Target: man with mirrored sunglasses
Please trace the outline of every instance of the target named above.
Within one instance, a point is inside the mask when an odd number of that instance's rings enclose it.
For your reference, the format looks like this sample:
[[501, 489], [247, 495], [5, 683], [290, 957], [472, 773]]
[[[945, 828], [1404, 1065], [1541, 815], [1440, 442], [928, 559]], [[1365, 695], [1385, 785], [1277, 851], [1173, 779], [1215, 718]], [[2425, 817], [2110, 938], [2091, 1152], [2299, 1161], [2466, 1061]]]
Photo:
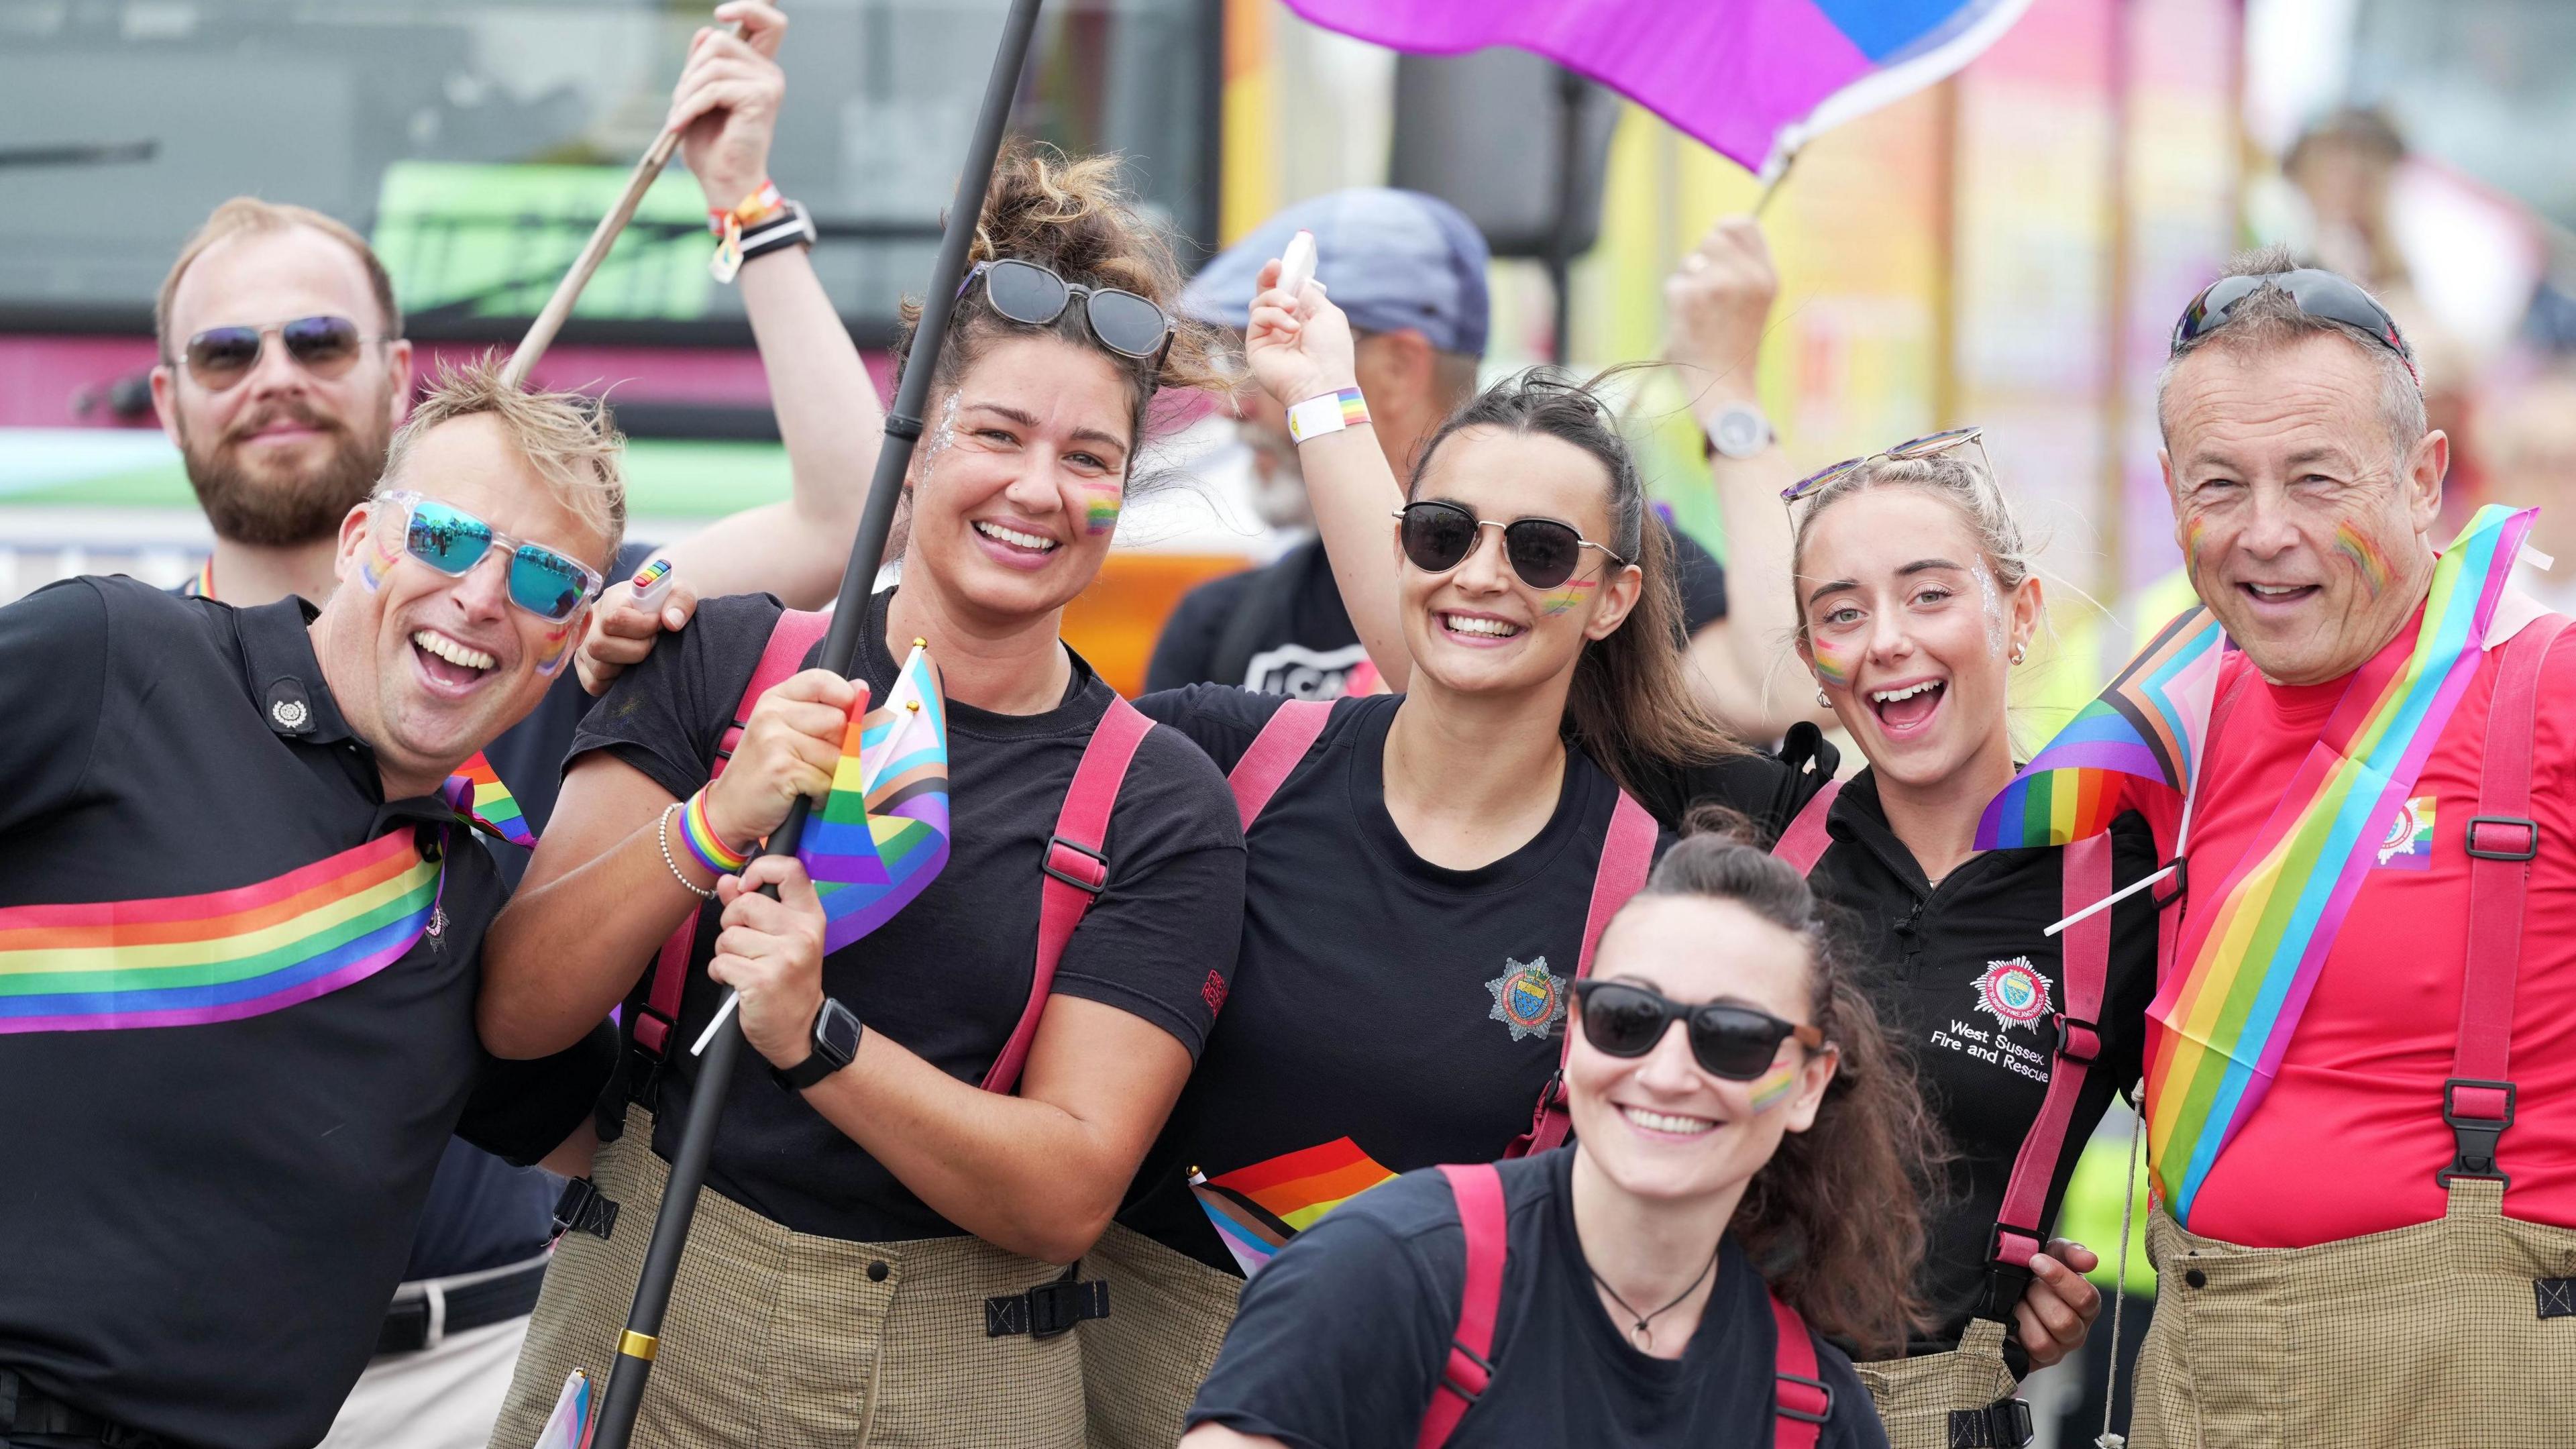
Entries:
[[608, 1028], [556, 1059], [504, 1064], [483, 1053], [474, 1025], [481, 939], [506, 890], [474, 831], [506, 825], [505, 799], [462, 771], [494, 737], [526, 715], [566, 664], [624, 524], [618, 436], [585, 399], [521, 392], [488, 366], [443, 378], [390, 441], [387, 486], [346, 513], [337, 536], [337, 587], [320, 607], [294, 597], [246, 608], [158, 591], [128, 578], [72, 578], [0, 611], [0, 779], [0, 1117], [0, 1443], [246, 1449], [316, 1442], [375, 1347], [433, 1174], [453, 1131], [516, 1162], [532, 1162], [585, 1129], [617, 1050]]
[[2506, 584], [2530, 518], [2514, 500], [2480, 509], [2464, 529], [2441, 522], [2449, 439], [2429, 426], [2413, 352], [2380, 302], [2351, 280], [2272, 250], [2242, 258], [2182, 312], [2159, 386], [2162, 462], [2189, 577], [2229, 643], [2188, 715], [2208, 722], [2181, 790], [2120, 780], [2177, 866], [2161, 886], [2159, 990], [2147, 1012], [2144, 1111], [2155, 1202], [2147, 1237], [2162, 1289], [2136, 1375], [2135, 1445], [2566, 1444], [2576, 1436], [2576, 894], [2576, 657], [2554, 616]]

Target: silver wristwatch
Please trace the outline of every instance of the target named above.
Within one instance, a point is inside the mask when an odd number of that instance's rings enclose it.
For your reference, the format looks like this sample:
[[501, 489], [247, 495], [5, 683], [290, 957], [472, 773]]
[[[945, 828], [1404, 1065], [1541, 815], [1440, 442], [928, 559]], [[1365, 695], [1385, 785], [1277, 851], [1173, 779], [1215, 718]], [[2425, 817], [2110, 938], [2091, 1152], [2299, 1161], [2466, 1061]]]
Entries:
[[1766, 417], [1758, 408], [1742, 403], [1728, 405], [1708, 426], [1708, 436], [1716, 453], [1738, 460], [1757, 457], [1771, 445], [1776, 436]]

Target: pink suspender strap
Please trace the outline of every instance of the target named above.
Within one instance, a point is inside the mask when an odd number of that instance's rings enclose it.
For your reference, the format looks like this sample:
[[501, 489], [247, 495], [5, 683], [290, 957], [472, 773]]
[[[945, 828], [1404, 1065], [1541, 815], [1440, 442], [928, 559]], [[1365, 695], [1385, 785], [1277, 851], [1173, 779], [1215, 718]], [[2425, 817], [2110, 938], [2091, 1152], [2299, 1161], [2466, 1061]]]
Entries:
[[1227, 777], [1238, 804], [1241, 824], [1247, 831], [1274, 793], [1305, 756], [1329, 721], [1332, 708], [1330, 701], [1289, 700], [1272, 715]]
[[1814, 1449], [1819, 1442], [1821, 1427], [1830, 1419], [1833, 1403], [1831, 1388], [1821, 1381], [1815, 1346], [1801, 1315], [1775, 1292], [1769, 1295], [1776, 1331], [1775, 1367], [1776, 1371], [1774, 1449]]
[[1129, 762], [1153, 723], [1124, 699], [1114, 695], [1084, 751], [1042, 859], [1041, 908], [1036, 958], [1029, 999], [1005, 1048], [981, 1084], [984, 1089], [1005, 1094], [1014, 1091], [1051, 991], [1052, 978], [1080, 922], [1107, 884], [1106, 838], [1110, 820]]
[[[1574, 979], [1587, 978], [1597, 945], [1611, 918], [1646, 882], [1659, 829], [1650, 813], [1623, 789], [1616, 804], [1601, 851]], [[1565, 1105], [1563, 1062], [1570, 1049], [1570, 1003], [1559, 1019], [1560, 1064], [1543, 1091], [1534, 1115], [1531, 1131], [1505, 1151], [1508, 1159], [1561, 1146], [1571, 1128]]]
[[[2047, 1192], [2065, 1147], [2071, 1121], [2101, 1047], [2098, 1021], [2106, 983], [2112, 912], [2103, 909], [2068, 927], [2062, 935], [2061, 967], [2063, 999], [2054, 1019], [2057, 1044], [2041, 1109], [2020, 1146], [1988, 1247], [1989, 1293], [1983, 1314], [2006, 1320], [2020, 1295], [2021, 1275], [2001, 1279], [1990, 1275], [1997, 1266], [2023, 1270], [2043, 1245], [2042, 1222]], [[2061, 848], [2061, 915], [2069, 915], [2105, 900], [2112, 892], [2112, 841], [2108, 832], [2079, 839]]]
[[1827, 780], [1798, 813], [1773, 847], [1772, 854], [1790, 865], [1803, 877], [1810, 873], [1831, 842], [1827, 827], [1829, 811], [1841, 788], [1841, 780]]
[[2517, 1092], [2509, 1074], [2509, 1049], [2529, 868], [2541, 845], [2540, 827], [2529, 813], [2534, 729], [2540, 672], [2547, 653], [2570, 620], [2549, 614], [2526, 625], [2504, 646], [2484, 742], [2478, 812], [2468, 823], [2463, 842], [2470, 859], [2470, 897], [2461, 1016], [2452, 1072], [2444, 1086], [2443, 1114], [2455, 1135], [2455, 1159], [2435, 1175], [2445, 1187], [2455, 1176], [2510, 1182], [2497, 1161], [2500, 1136], [2514, 1122]]
[[1417, 1449], [1436, 1449], [1445, 1443], [1469, 1408], [1491, 1382], [1492, 1348], [1508, 1246], [1508, 1227], [1500, 1175], [1492, 1164], [1439, 1166], [1455, 1197], [1465, 1238], [1465, 1279], [1454, 1338], [1417, 1436]]
[[[805, 656], [828, 632], [829, 613], [787, 610], [777, 620], [710, 764], [710, 781], [723, 772], [760, 697], [800, 671]], [[680, 1008], [698, 916], [694, 910], [677, 925], [658, 951], [648, 1004], [637, 1012], [632, 1035], [642, 1054], [658, 1063]]]

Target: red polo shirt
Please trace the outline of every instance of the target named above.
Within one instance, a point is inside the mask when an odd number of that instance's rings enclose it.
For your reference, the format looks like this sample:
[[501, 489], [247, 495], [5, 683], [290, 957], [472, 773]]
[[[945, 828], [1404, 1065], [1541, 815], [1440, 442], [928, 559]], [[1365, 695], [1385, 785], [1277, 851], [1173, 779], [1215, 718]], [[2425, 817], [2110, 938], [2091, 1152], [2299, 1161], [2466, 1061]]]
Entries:
[[[2401, 810], [2380, 837], [2375, 861], [2329, 953], [2270, 1091], [2211, 1167], [2191, 1213], [2194, 1232], [2250, 1247], [2301, 1247], [2429, 1221], [2444, 1214], [2446, 1198], [2434, 1175], [2453, 1158], [2453, 1135], [2441, 1118], [2443, 1081], [2451, 1074], [2463, 987], [2470, 869], [2463, 836], [2476, 806], [2500, 651], [2491, 648]], [[2511, 1178], [2503, 1211], [2514, 1218], [2576, 1228], [2576, 638], [2561, 638], [2542, 671], [2530, 811], [2541, 825], [2541, 848], [2530, 875], [2511, 1041], [2510, 1075], [2519, 1085], [2518, 1120], [2501, 1138], [2500, 1165]], [[2244, 679], [2244, 690], [2208, 753], [2190, 840], [2191, 910], [2216, 910], [2221, 890], [2274, 811], [2338, 702], [2348, 680], [2301, 687], [2267, 685], [2240, 653], [2229, 655], [2218, 697]], [[2174, 820], [2155, 819], [2160, 839], [2170, 841]], [[2412, 648], [2413, 626], [2387, 648]]]

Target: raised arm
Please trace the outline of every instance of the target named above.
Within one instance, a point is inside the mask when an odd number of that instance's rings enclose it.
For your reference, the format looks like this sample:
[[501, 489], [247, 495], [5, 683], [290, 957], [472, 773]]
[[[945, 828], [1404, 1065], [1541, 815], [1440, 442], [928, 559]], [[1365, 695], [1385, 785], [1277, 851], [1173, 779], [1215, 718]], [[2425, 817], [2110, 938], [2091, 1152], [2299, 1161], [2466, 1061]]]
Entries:
[[[1358, 636], [1390, 691], [1404, 690], [1411, 665], [1397, 601], [1397, 525], [1393, 515], [1403, 506], [1403, 492], [1371, 427], [1365, 424], [1315, 437], [1298, 445], [1299, 464], [1319, 533], [1344, 604]], [[1258, 382], [1283, 408], [1357, 386], [1353, 337], [1346, 316], [1330, 302], [1320, 281], [1309, 284], [1294, 300], [1275, 288], [1280, 263], [1275, 259], [1264, 268], [1246, 332], [1246, 357]]]
[[[1774, 740], [1800, 719], [1831, 719], [1820, 707], [1787, 642], [1795, 624], [1790, 575], [1791, 529], [1779, 493], [1795, 481], [1794, 470], [1775, 435], [1757, 456], [1739, 459], [1711, 450], [1709, 460], [1725, 541], [1727, 614], [1695, 632], [1690, 650], [1706, 703], [1720, 719], [1748, 739]], [[1692, 397], [1692, 410], [1705, 435], [1713, 436], [1719, 418], [1735, 405], [1758, 409], [1757, 355], [1779, 284], [1759, 224], [1739, 215], [1719, 222], [1665, 283], [1669, 333], [1666, 353]]]

